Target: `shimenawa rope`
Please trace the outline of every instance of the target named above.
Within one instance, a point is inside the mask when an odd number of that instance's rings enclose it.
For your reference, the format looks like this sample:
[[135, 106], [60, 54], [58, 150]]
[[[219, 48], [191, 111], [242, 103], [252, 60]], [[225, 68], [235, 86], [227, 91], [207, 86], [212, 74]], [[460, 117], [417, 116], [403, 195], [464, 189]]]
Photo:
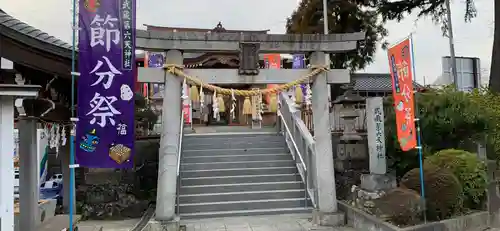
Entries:
[[328, 71], [328, 68], [325, 66], [313, 66], [309, 69], [313, 70], [308, 74], [298, 79], [282, 85], [280, 85], [274, 88], [265, 89], [257, 90], [245, 90], [229, 89], [202, 82], [199, 78], [187, 74], [183, 71], [184, 67], [182, 65], [172, 64], [167, 64], [163, 67], [170, 73], [184, 78], [191, 84], [206, 88], [218, 94], [229, 95], [229, 97], [233, 93], [235, 95], [248, 97], [251, 96], [273, 94], [289, 89], [296, 85], [298, 85], [319, 74]]

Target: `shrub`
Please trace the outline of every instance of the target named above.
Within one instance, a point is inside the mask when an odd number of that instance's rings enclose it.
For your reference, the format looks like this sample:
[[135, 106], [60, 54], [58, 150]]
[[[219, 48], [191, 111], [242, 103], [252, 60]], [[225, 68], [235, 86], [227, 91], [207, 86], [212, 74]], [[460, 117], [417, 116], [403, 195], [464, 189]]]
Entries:
[[[429, 219], [439, 220], [440, 219], [444, 219], [456, 214], [462, 206], [463, 192], [459, 180], [447, 169], [438, 167], [427, 163], [424, 167], [424, 181], [425, 189], [426, 213]], [[406, 173], [401, 180], [401, 187], [411, 189], [420, 192], [421, 187], [420, 180], [420, 168], [415, 168]]]
[[484, 163], [479, 160], [478, 159], [476, 154], [461, 150], [451, 149], [446, 149], [440, 151], [433, 155], [426, 158], [424, 162], [448, 169], [456, 176], [460, 183], [464, 193], [464, 203], [465, 207], [474, 209], [481, 208], [483, 202], [485, 197], [485, 192], [487, 185], [487, 175]]
[[420, 195], [413, 190], [405, 188], [396, 188], [389, 191], [382, 197], [378, 199], [374, 200], [375, 205], [373, 209], [373, 213], [379, 217], [384, 218], [388, 221], [399, 226], [415, 225], [419, 220], [420, 215], [421, 211], [421, 206]]

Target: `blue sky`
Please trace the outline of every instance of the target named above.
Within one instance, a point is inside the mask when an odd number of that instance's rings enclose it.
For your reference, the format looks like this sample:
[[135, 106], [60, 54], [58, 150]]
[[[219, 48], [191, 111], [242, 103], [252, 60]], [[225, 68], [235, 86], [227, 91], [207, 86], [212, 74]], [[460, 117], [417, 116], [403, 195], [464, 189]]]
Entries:
[[[270, 29], [272, 33], [284, 33], [286, 19], [298, 5], [297, 0], [281, 0], [277, 1], [257, 0], [139, 0], [138, 5], [137, 25], [147, 24], [180, 27], [189, 27], [212, 28], [220, 21], [226, 29]], [[412, 33], [414, 34], [414, 44], [417, 81], [426, 83], [432, 83], [441, 73], [441, 57], [449, 54], [448, 38], [442, 37], [440, 27], [432, 23], [430, 19], [416, 19], [413, 15], [409, 15], [403, 22], [390, 22], [386, 25], [391, 35], [387, 38], [389, 42], [395, 42]], [[452, 11], [455, 36], [456, 56], [471, 56], [480, 58], [483, 71], [484, 79], [489, 72], [491, 50], [493, 35], [493, 0], [476, 0], [476, 5], [478, 9], [478, 17], [470, 23], [465, 23], [463, 19], [464, 11], [464, 0], [452, 0]], [[71, 41], [71, 0], [0, 0], [0, 5], [4, 11], [21, 20], [50, 34], [66, 41]], [[388, 65], [385, 51], [379, 49], [376, 55], [375, 62], [363, 71], [367, 72], [388, 73]]]

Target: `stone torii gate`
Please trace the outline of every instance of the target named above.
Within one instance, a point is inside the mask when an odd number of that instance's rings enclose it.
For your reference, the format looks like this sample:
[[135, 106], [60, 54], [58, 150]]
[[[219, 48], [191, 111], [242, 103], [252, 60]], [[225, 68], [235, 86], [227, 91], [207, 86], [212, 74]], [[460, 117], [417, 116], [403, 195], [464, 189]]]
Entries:
[[[240, 69], [183, 69], [185, 73], [191, 76], [195, 76], [205, 83], [212, 84], [281, 84], [288, 83], [309, 74], [311, 70], [303, 69], [258, 69], [259, 53], [289, 53], [293, 54], [312, 53], [310, 60], [312, 65], [321, 66], [327, 66], [325, 53], [343, 53], [357, 48], [357, 41], [363, 40], [365, 36], [364, 32], [345, 34], [331, 34], [327, 35], [303, 34], [280, 35], [276, 34], [182, 32], [151, 31], [137, 30], [136, 47], [140, 50], [166, 52], [166, 63], [170, 65], [183, 65], [183, 52], [190, 53], [224, 52], [240, 54]], [[138, 77], [140, 82], [165, 83], [162, 120], [163, 126], [160, 151], [156, 213], [156, 220], [163, 221], [169, 221], [175, 219], [176, 188], [176, 167], [178, 158], [181, 112], [181, 87], [182, 79], [165, 70], [152, 68], [139, 68]], [[333, 214], [337, 212], [337, 205], [330, 128], [328, 92], [328, 84], [342, 84], [350, 82], [350, 75], [348, 70], [342, 69], [333, 69], [316, 75], [312, 87], [312, 103], [316, 148], [314, 176], [317, 183], [318, 198], [317, 205], [320, 214]]]

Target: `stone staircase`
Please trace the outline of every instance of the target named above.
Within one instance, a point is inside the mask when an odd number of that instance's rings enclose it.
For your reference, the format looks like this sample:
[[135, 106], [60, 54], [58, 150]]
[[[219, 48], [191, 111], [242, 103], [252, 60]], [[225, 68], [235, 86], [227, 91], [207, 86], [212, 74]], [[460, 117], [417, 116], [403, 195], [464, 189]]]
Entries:
[[192, 134], [184, 136], [183, 140], [181, 162], [181, 178], [179, 206], [181, 219], [235, 216], [245, 216], [275, 214], [298, 213], [311, 211], [310, 201], [305, 199], [305, 191], [303, 183], [291, 155], [287, 150], [284, 137], [273, 133], [253, 133]]

